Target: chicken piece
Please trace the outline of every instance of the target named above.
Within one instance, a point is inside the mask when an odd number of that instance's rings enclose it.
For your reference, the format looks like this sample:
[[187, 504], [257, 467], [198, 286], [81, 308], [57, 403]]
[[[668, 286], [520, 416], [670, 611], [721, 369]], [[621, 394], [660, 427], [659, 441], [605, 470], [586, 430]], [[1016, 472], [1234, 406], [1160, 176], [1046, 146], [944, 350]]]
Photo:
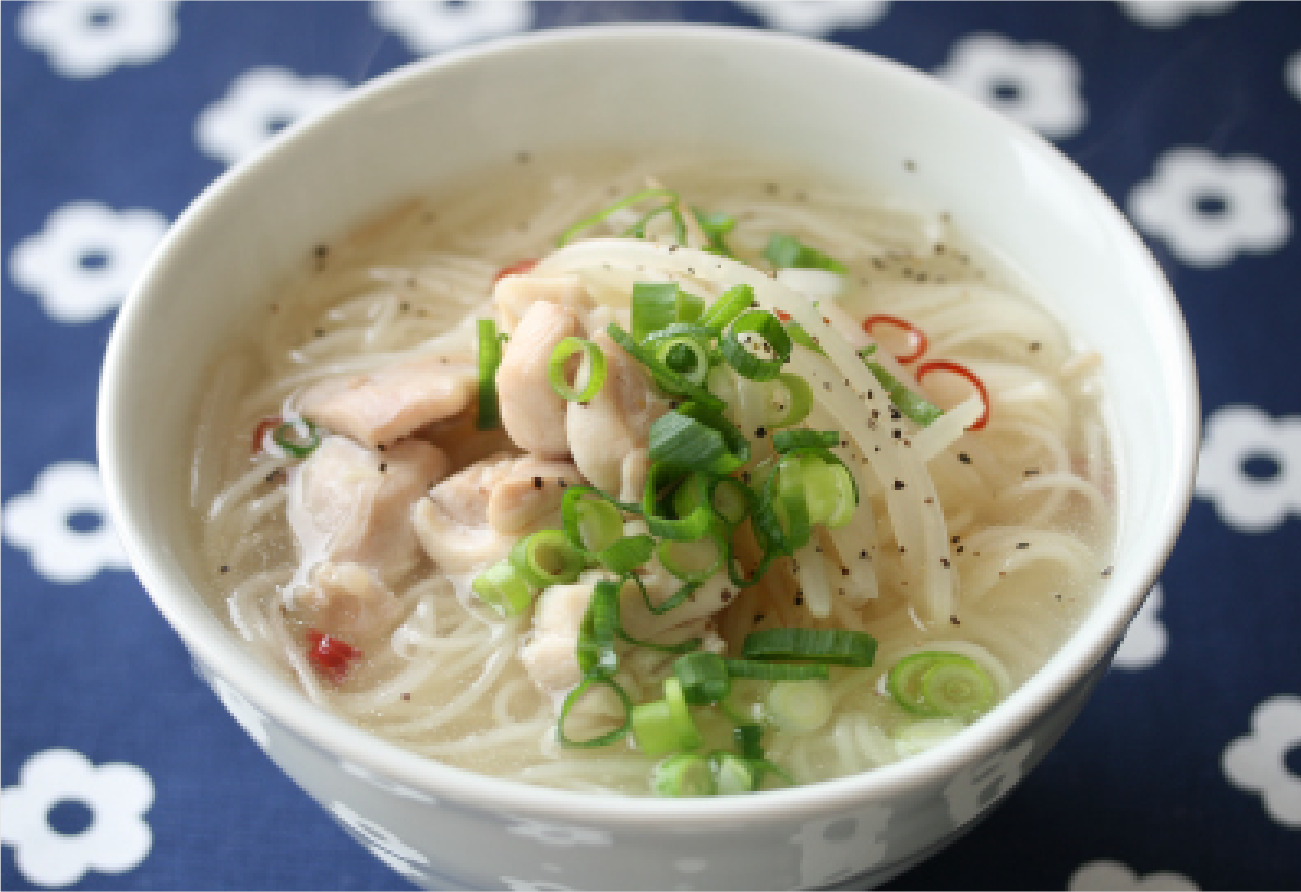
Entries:
[[444, 573], [462, 573], [476, 570], [504, 557], [516, 541], [528, 532], [548, 526], [559, 526], [559, 510], [565, 486], [583, 482], [578, 470], [569, 462], [548, 460], [529, 455], [494, 457], [475, 464], [447, 478], [416, 503], [413, 512], [414, 528], [421, 545]]
[[606, 358], [606, 378], [598, 394], [587, 403], [569, 403], [565, 417], [565, 429], [570, 453], [577, 467], [592, 485], [625, 501], [639, 501], [644, 487], [648, 464], [649, 431], [652, 423], [669, 409], [669, 402], [658, 394], [649, 375], [642, 365], [620, 348], [603, 332], [598, 332], [592, 338]]
[[537, 600], [534, 613], [532, 636], [520, 647], [519, 656], [529, 676], [542, 692], [552, 695], [563, 694], [582, 680], [582, 673], [577, 661], [576, 650], [580, 629], [594, 590], [596, 579], [601, 574], [587, 573], [580, 581], [567, 585], [555, 585], [546, 589]]
[[477, 371], [469, 366], [444, 364], [445, 357], [430, 357], [398, 363], [369, 373], [341, 376], [320, 382], [307, 389], [298, 400], [298, 408], [303, 416], [336, 432], [345, 434], [370, 447], [391, 443], [432, 422], [451, 417], [466, 408], [477, 386]]
[[557, 345], [566, 338], [579, 335], [583, 331], [574, 310], [546, 301], [537, 301], [529, 306], [507, 343], [496, 377], [500, 413], [503, 426], [513, 442], [523, 450], [551, 457], [565, 457], [569, 451], [564, 424], [567, 401], [550, 386], [549, 360]]
[[593, 306], [590, 296], [577, 275], [571, 273], [554, 276], [508, 275], [501, 278], [494, 287], [493, 295], [503, 327], [513, 333], [533, 303], [541, 301], [568, 308], [577, 315], [585, 315]]
[[390, 618], [380, 604], [391, 598], [384, 583], [408, 571], [418, 559], [416, 536], [409, 519], [411, 507], [422, 492], [445, 475], [449, 466], [440, 449], [420, 441], [402, 441], [382, 453], [361, 446], [344, 437], [329, 435], [306, 460], [288, 471], [286, 517], [298, 550], [301, 568], [292, 589], [295, 605], [315, 612], [324, 626], [334, 632], [362, 631]]

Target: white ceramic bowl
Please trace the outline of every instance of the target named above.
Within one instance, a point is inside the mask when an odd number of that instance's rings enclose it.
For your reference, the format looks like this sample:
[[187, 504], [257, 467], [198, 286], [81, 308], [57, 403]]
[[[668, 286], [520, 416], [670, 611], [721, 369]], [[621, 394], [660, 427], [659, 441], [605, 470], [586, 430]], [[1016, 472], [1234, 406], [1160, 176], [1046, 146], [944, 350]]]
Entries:
[[[1044, 756], [1084, 704], [1174, 542], [1194, 479], [1199, 417], [1194, 367], [1181, 316], [1162, 274], [1124, 218], [1088, 178], [1046, 142], [923, 75], [870, 55], [798, 39], [739, 29], [654, 26], [551, 31], [428, 60], [359, 88], [334, 110], [293, 131], [213, 184], [178, 221], [121, 311], [107, 354], [99, 406], [100, 466], [118, 531], [142, 582], [227, 707], [270, 757], [385, 862], [418, 883], [474, 888], [769, 888], [880, 883], [942, 847], [996, 802]], [[521, 150], [546, 153], [595, 148], [682, 147], [722, 157], [736, 149], [893, 193], [950, 213], [958, 226], [1001, 253], [1038, 283], [1070, 331], [1101, 351], [1119, 476], [1115, 569], [1093, 614], [1042, 671], [973, 728], [921, 755], [858, 777], [751, 796], [685, 801], [570, 794], [474, 775], [413, 755], [326, 714], [252, 659], [195, 590], [202, 574], [187, 494], [190, 436], [205, 372], [224, 346], [241, 338], [263, 311], [270, 285], [310, 250], [405, 196], [511, 160]]]

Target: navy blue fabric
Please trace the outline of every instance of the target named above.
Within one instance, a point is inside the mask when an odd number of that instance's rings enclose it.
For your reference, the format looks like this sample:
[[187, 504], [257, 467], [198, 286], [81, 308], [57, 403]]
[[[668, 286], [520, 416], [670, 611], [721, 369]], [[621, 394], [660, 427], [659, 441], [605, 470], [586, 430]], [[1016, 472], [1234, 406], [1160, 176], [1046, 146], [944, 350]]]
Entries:
[[[407, 888], [407, 882], [361, 848], [261, 754], [195, 676], [183, 649], [128, 570], [111, 564], [68, 581], [50, 577], [11, 523], [46, 469], [57, 463], [94, 464], [95, 388], [113, 309], [79, 322], [56, 318], [14, 266], [19, 246], [49, 230], [53, 213], [80, 201], [119, 211], [144, 208], [169, 221], [228, 165], [196, 144], [196, 120], [246, 70], [265, 65], [354, 85], [415, 59], [410, 43], [379, 25], [370, 3], [192, 3], [175, 8], [176, 40], [154, 58], [83, 77], [67, 76], [21, 32], [25, 4], [0, 5], [3, 151], [0, 257], [4, 262], [0, 495], [4, 511], [0, 784], [16, 790], [28, 761], [61, 747], [92, 762], [136, 765], [152, 782], [151, 846], [135, 866], [117, 873], [91, 869], [59, 887], [112, 889]], [[1136, 878], [1172, 872], [1201, 888], [1301, 888], [1301, 816], [1230, 779], [1224, 755], [1266, 705], [1286, 717], [1301, 694], [1301, 591], [1293, 561], [1301, 543], [1301, 443], [1281, 436], [1236, 456], [1239, 476], [1278, 488], [1282, 515], [1244, 520], [1210, 482], [1198, 492], [1181, 539], [1161, 578], [1163, 647], [1156, 659], [1113, 670], [1057, 749], [983, 824], [936, 858], [893, 881], [890, 888], [1085, 889], [1095, 862], [1118, 862]], [[1049, 44], [1073, 58], [1087, 116], [1055, 141], [1124, 209], [1171, 149], [1193, 146], [1218, 159], [1256, 158], [1282, 178], [1281, 208], [1291, 227], [1217, 261], [1140, 225], [1181, 300], [1200, 366], [1204, 419], [1230, 418], [1229, 407], [1253, 407], [1275, 432], [1301, 425], [1301, 378], [1295, 366], [1301, 321], [1301, 237], [1292, 232], [1301, 180], [1301, 74], [1287, 75], [1301, 49], [1301, 5], [1248, 3], [1205, 8], [1163, 28], [1144, 23], [1120, 4], [935, 3], [882, 5], [874, 22], [822, 30], [822, 36], [934, 72], [949, 66], [957, 47], [974, 33], [996, 34], [1018, 46]], [[684, 20], [780, 27], [747, 4], [705, 3], [535, 3], [529, 28], [609, 19]], [[1274, 789], [1301, 784], [1301, 727], [1279, 753]], [[5, 837], [0, 883], [11, 889], [42, 887]], [[88, 508], [73, 527], [105, 522]]]

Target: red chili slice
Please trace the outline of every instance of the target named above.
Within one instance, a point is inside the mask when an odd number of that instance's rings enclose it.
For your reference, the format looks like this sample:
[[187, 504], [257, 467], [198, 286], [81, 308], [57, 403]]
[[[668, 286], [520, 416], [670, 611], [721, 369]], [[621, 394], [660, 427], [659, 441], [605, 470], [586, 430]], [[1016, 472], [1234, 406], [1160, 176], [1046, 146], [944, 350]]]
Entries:
[[493, 281], [495, 283], [507, 275], [521, 274], [529, 272], [540, 262], [536, 259], [524, 259], [508, 265], [500, 269], [495, 275]]
[[272, 430], [279, 426], [284, 420], [279, 416], [272, 416], [263, 419], [259, 422], [254, 431], [251, 444], [251, 453], [255, 454], [263, 450], [265, 435], [268, 430]]
[[789, 322], [792, 318], [790, 314], [780, 309], [775, 309], [774, 314], [781, 322]]
[[863, 320], [862, 326], [865, 332], [871, 335], [874, 326], [878, 323], [884, 323], [901, 329], [909, 335], [911, 352], [905, 355], [899, 355], [894, 358], [901, 364], [908, 364], [920, 358], [926, 351], [928, 344], [925, 334], [913, 324], [899, 317], [878, 314], [870, 316]]
[[308, 644], [307, 654], [309, 662], [323, 675], [335, 684], [339, 684], [345, 676], [350, 662], [362, 656], [362, 652], [340, 639], [315, 630], [309, 630], [306, 635]]
[[989, 409], [990, 405], [987, 390], [983, 382], [971, 371], [960, 364], [943, 360], [926, 362], [919, 366], [915, 372], [916, 381], [920, 384], [926, 375], [935, 371], [940, 371], [952, 373], [964, 378], [976, 389], [982, 401], [984, 408], [982, 414], [967, 430], [974, 431], [982, 429], [987, 425], [989, 418]]

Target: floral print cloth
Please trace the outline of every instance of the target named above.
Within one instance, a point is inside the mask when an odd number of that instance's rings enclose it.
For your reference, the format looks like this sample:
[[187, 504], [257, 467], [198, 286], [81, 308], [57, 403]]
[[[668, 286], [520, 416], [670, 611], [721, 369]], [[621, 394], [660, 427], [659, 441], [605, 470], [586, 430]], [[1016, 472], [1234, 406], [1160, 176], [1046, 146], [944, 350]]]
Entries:
[[[1099, 183], [1144, 235], [1180, 297], [1198, 357], [1205, 417], [1200, 472], [1185, 532], [1088, 708], [1041, 767], [993, 809], [955, 789], [950, 809], [981, 824], [952, 847], [891, 883], [892, 888], [1188, 889], [1301, 887], [1301, 586], [1293, 560], [1301, 545], [1301, 377], [1294, 363], [1301, 324], [1301, 240], [1294, 230], [1301, 184], [1301, 5], [1218, 0], [1059, 4], [806, 0], [802, 2], [377, 2], [240, 4], [69, 0], [0, 6], [3, 83], [3, 449], [0, 503], [3, 561], [0, 884], [9, 889], [406, 888], [424, 857], [344, 805], [318, 808], [261, 754], [261, 721], [232, 689], [208, 690], [134, 578], [108, 520], [95, 463], [94, 414], [99, 364], [116, 309], [168, 225], [209, 182], [305, 115], [330, 106], [350, 87], [416, 58], [529, 30], [602, 21], [707, 21], [781, 30], [859, 47], [928, 71], [1053, 141]], [[855, 845], [873, 846], [879, 813], [860, 820]], [[557, 883], [503, 876], [509, 888], [564, 888]], [[518, 834], [556, 834], [521, 819]], [[1007, 753], [1006, 775], [1018, 773], [1020, 754]]]

